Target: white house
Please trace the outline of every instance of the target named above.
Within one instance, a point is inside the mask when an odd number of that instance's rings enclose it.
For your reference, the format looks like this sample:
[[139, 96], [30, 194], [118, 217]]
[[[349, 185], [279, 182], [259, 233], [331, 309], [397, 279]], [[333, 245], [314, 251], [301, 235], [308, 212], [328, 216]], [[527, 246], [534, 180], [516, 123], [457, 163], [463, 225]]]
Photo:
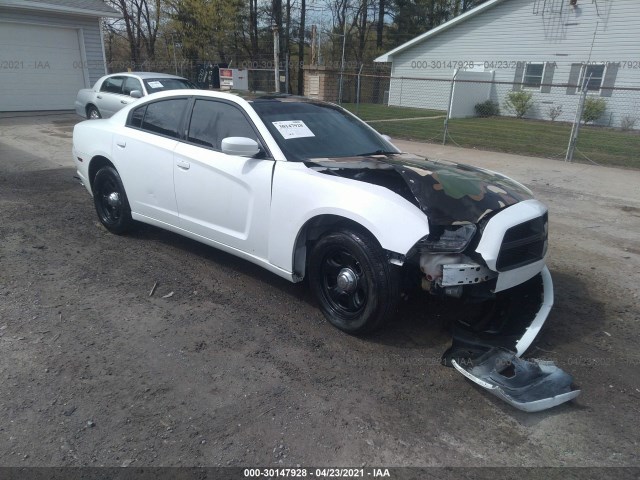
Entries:
[[92, 86], [106, 71], [106, 66], [100, 17], [121, 17], [120, 13], [108, 6], [101, 0], [0, 0], [0, 111], [61, 110], [72, 110], [78, 89]]
[[[415, 38], [377, 58], [375, 62], [391, 62], [392, 70], [388, 104], [447, 110], [452, 77], [456, 68], [460, 69], [458, 80], [473, 78], [491, 81], [486, 87], [475, 87], [472, 97], [490, 99], [502, 105], [509, 91], [522, 89], [532, 92], [535, 104], [526, 116], [534, 118], [547, 118], [550, 107], [561, 106], [563, 112], [558, 120], [573, 121], [578, 100], [578, 86], [588, 79], [588, 95], [605, 98], [608, 110], [598, 123], [619, 127], [624, 118], [638, 118], [636, 129], [640, 123], [640, 3], [635, 0], [491, 0]], [[427, 78], [434, 81], [418, 81]]]

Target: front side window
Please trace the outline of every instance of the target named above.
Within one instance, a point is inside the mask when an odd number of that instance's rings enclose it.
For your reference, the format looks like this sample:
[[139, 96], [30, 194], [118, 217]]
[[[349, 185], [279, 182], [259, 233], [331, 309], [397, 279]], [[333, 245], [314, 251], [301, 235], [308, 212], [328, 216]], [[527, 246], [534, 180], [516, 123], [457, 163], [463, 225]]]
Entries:
[[544, 70], [544, 63], [528, 63], [525, 68], [522, 82], [524, 88], [532, 88], [536, 89], [541, 87], [542, 82]]
[[585, 84], [587, 91], [599, 91], [601, 88], [605, 70], [605, 65], [587, 65], [583, 72], [583, 77], [581, 78], [580, 85]]
[[125, 77], [109, 77], [103, 81], [100, 91], [102, 92], [120, 94], [122, 91], [122, 86], [124, 82]]
[[127, 95], [131, 95], [132, 90], [137, 90], [141, 92], [142, 94], [142, 86], [139, 80], [135, 78], [131, 77], [126, 77], [123, 87], [123, 94]]
[[271, 100], [257, 100], [252, 102], [252, 106], [261, 118], [280, 147], [291, 161], [304, 161], [310, 159], [338, 157], [347, 157], [387, 153], [398, 153], [397, 149], [360, 120], [337, 107], [320, 103]]
[[258, 141], [256, 133], [247, 119], [244, 115], [241, 110], [234, 106], [223, 102], [197, 99], [195, 103], [190, 122], [187, 140], [196, 144], [215, 149], [220, 151], [222, 139], [229, 137], [246, 137]]
[[183, 99], [173, 99], [154, 102], [134, 110], [130, 123], [133, 127], [135, 122], [139, 121], [141, 115], [143, 116], [139, 127], [144, 130], [154, 133], [175, 138], [179, 138], [179, 129], [184, 110], [189, 99]]

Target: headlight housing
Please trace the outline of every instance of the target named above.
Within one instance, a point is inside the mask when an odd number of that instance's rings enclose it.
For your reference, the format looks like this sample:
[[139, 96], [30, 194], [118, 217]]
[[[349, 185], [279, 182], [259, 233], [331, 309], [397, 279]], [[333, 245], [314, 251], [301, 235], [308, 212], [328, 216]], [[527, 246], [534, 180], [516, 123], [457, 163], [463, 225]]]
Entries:
[[420, 240], [416, 245], [421, 252], [428, 253], [460, 253], [464, 251], [470, 243], [475, 235], [477, 228], [474, 224], [466, 224], [462, 225], [454, 225], [450, 226], [436, 227], [431, 231], [429, 235]]

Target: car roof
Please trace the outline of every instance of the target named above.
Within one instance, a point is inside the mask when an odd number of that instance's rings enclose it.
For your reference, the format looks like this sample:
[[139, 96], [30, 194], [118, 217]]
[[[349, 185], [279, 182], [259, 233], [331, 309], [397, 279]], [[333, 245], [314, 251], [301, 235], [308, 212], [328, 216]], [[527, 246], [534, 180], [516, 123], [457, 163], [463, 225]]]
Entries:
[[335, 104], [328, 102], [302, 96], [277, 93], [255, 92], [235, 90], [226, 91], [193, 89], [181, 89], [179, 90], [167, 90], [151, 94], [151, 95], [144, 98], [150, 100], [164, 98], [174, 96], [190, 96], [207, 97], [237, 101], [237, 99], [241, 99], [249, 103], [276, 102], [283, 103], [308, 103], [333, 107], [336, 108]]
[[112, 73], [107, 76], [121, 75], [125, 75], [136, 76], [142, 79], [159, 78], [168, 78], [183, 79], [185, 78], [175, 75], [162, 73], [148, 72], [120, 72], [116, 73]]
[[233, 90], [229, 92], [229, 94], [238, 96], [250, 103], [274, 102], [291, 103], [308, 103], [329, 106], [336, 106], [333, 103], [303, 96], [290, 94], [278, 93], [255, 92], [245, 91]]

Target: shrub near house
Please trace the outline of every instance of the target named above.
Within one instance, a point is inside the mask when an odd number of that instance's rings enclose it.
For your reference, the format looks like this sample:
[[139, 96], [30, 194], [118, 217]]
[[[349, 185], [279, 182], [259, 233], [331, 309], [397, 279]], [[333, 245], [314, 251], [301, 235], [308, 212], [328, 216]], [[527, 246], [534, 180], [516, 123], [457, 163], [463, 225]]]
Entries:
[[585, 124], [596, 121], [603, 115], [606, 110], [607, 106], [605, 99], [599, 98], [587, 97], [585, 100], [582, 116], [582, 119]]
[[517, 118], [522, 118], [533, 105], [533, 97], [532, 93], [523, 91], [513, 91], [508, 93], [507, 97], [504, 103], [506, 109], [511, 112], [515, 114]]

